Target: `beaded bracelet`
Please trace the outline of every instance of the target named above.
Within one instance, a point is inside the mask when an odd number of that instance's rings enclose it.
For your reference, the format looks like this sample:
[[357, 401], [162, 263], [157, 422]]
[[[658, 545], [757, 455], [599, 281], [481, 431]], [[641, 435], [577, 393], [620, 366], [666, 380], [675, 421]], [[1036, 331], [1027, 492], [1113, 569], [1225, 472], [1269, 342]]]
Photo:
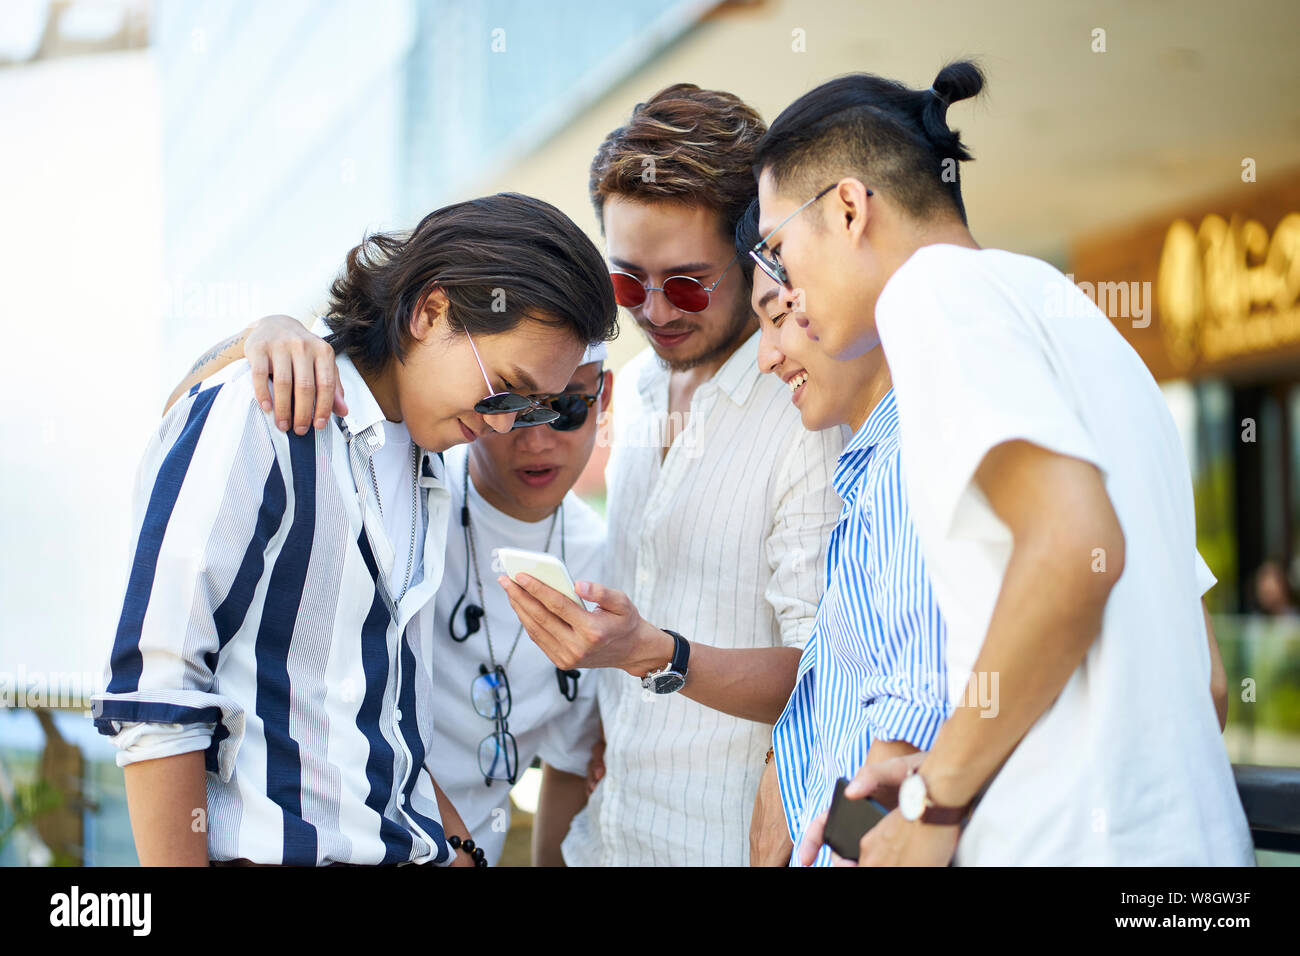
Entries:
[[449, 835], [446, 840], [453, 850], [463, 849], [470, 855], [476, 867], [487, 867], [484, 851], [475, 844], [473, 840], [468, 838], [464, 839], [456, 835]]

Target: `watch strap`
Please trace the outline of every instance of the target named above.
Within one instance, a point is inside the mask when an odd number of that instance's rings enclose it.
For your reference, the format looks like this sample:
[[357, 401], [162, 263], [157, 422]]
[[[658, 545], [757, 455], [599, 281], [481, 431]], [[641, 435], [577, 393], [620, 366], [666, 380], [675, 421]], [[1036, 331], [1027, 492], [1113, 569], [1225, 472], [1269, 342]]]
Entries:
[[670, 670], [685, 678], [687, 671], [690, 648], [689, 642], [680, 634], [667, 628], [660, 628], [666, 633], [673, 637], [675, 642], [674, 652], [669, 665]]
[[920, 818], [921, 823], [946, 826], [960, 824], [970, 811], [970, 804], [959, 807], [943, 807], [933, 804], [927, 804]]
[[919, 823], [943, 826], [959, 825], [969, 816], [975, 803], [974, 799], [963, 806], [942, 806], [934, 802], [929, 793], [925, 779], [915, 767], [908, 775], [904, 783], [914, 777], [921, 787], [923, 795], [923, 806], [920, 815], [914, 819]]

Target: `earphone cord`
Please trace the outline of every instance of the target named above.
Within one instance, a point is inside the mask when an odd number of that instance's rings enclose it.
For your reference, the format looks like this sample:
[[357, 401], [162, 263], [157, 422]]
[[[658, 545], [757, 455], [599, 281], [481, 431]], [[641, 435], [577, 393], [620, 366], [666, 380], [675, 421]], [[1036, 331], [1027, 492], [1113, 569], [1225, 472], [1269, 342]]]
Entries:
[[[473, 566], [474, 576], [480, 600], [479, 607], [483, 608], [481, 620], [489, 650], [489, 660], [494, 670], [497, 667], [487, 618], [485, 598], [474, 543], [472, 527], [469, 517], [468, 497], [470, 488], [469, 463], [467, 453], [463, 475], [463, 493], [462, 522], [465, 532], [467, 565], [465, 590], [461, 602], [468, 593], [468, 583], [469, 567]], [[543, 551], [549, 551], [557, 520], [561, 520], [561, 544], [562, 560], [567, 559], [566, 550], [563, 501], [553, 514]], [[502, 667], [503, 671], [507, 669], [524, 631], [522, 622], [517, 631], [509, 653]], [[467, 639], [470, 632], [467, 625], [466, 636], [460, 640]], [[453, 609], [453, 627], [455, 610]]]

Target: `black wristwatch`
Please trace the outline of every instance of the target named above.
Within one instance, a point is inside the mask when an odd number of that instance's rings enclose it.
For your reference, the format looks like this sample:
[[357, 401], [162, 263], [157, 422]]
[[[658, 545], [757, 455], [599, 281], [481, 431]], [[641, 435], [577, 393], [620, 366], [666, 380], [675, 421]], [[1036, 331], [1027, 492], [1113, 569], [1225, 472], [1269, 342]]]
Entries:
[[683, 636], [672, 630], [661, 628], [675, 640], [675, 648], [671, 661], [661, 670], [651, 672], [642, 679], [642, 687], [657, 694], [668, 694], [680, 690], [684, 685], [687, 673], [689, 654], [689, 644]]

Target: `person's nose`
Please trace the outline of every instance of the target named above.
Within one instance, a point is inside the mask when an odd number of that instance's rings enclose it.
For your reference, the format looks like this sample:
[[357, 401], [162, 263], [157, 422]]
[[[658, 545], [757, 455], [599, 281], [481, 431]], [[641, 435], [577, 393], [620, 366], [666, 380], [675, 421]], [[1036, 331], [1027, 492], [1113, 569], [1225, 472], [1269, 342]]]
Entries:
[[556, 445], [555, 437], [556, 432], [546, 424], [542, 424], [520, 429], [517, 439], [520, 449], [529, 453], [538, 454], [548, 451]]
[[657, 327], [661, 327], [677, 320], [682, 314], [680, 310], [676, 309], [662, 291], [647, 292], [647, 298], [642, 307], [642, 313], [647, 322]]
[[513, 427], [517, 413], [486, 414], [482, 416], [491, 429], [499, 433], [507, 433], [511, 431]]
[[778, 334], [776, 329], [768, 325], [761, 326], [758, 354], [758, 366], [762, 374], [775, 374], [780, 365], [784, 363], [785, 357], [778, 344]]

